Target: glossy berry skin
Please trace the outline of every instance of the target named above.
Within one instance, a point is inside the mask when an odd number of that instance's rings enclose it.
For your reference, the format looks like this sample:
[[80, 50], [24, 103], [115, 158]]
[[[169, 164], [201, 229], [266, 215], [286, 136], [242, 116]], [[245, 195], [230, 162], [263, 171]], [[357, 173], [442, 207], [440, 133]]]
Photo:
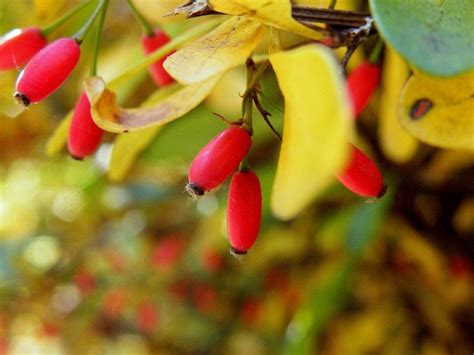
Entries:
[[77, 160], [81, 160], [88, 156], [92, 155], [100, 145], [104, 131], [96, 125], [92, 118], [90, 102], [86, 94], [84, 92], [80, 97], [76, 104], [68, 135], [68, 149], [71, 156]]
[[74, 39], [68, 38], [62, 38], [53, 42], [41, 50], [30, 60], [17, 79], [15, 98], [26, 106], [32, 103], [37, 103], [50, 95], [61, 86], [62, 83], [68, 78], [79, 61], [80, 53], [80, 48]]
[[246, 155], [251, 147], [252, 141], [248, 132], [239, 126], [231, 126], [212, 139], [196, 156], [191, 164], [188, 175], [189, 181], [187, 189], [191, 194], [199, 196], [218, 187], [238, 168], [239, 164]]
[[364, 153], [354, 146], [352, 145], [348, 164], [344, 171], [339, 175], [337, 176], [340, 182], [351, 191], [363, 197], [373, 197], [377, 198], [382, 197], [385, 192], [386, 188], [384, 184], [382, 175], [377, 167]]
[[33, 27], [22, 29], [15, 29], [3, 36], [0, 40], [0, 70], [7, 70], [16, 69], [23, 66], [28, 61], [47, 44], [47, 39], [42, 34], [39, 28]]
[[[155, 83], [159, 86], [165, 86], [170, 84], [174, 82], [174, 79], [167, 73], [163, 67], [163, 63], [169, 55], [170, 55], [174, 52], [170, 52], [170, 53], [161, 58], [157, 61], [148, 67], [151, 76]], [[166, 33], [165, 33], [159, 29], [155, 29], [154, 35], [150, 36], [146, 35], [142, 37], [142, 46], [145, 53], [147, 55], [153, 52], [164, 45], [168, 43], [170, 40]]]
[[354, 69], [349, 75], [347, 79], [347, 87], [352, 105], [352, 109], [354, 117], [358, 117], [362, 113], [373, 94], [379, 85], [381, 73], [381, 69], [378, 65], [365, 61]]
[[257, 175], [250, 171], [241, 171], [234, 174], [231, 181], [228, 197], [227, 216], [227, 230], [232, 253], [237, 255], [246, 254], [255, 242], [258, 235], [261, 221], [262, 205], [261, 187]]

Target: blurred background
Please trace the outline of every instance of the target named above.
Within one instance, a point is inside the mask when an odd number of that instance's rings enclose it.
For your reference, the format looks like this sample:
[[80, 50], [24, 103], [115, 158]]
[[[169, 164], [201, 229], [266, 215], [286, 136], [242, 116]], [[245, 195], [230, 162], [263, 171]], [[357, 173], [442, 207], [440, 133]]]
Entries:
[[[273, 219], [268, 204], [280, 145], [263, 121], [257, 118], [250, 161], [261, 180], [263, 192], [263, 221], [258, 241], [242, 262], [229, 255], [225, 224], [226, 184], [216, 193], [193, 202], [184, 192], [188, 164], [201, 147], [226, 126], [211, 113], [216, 111], [230, 119], [238, 119], [246, 79], [243, 66], [227, 73], [206, 102], [185, 116], [167, 125], [146, 149], [122, 182], [113, 182], [106, 176], [114, 137], [108, 134], [97, 154], [82, 162], [69, 158], [65, 150], [48, 158], [44, 152], [48, 140], [81, 93], [81, 80], [87, 76], [92, 44], [90, 39], [84, 42], [81, 62], [67, 84], [48, 99], [12, 118], [17, 109], [12, 98], [17, 72], [0, 72], [0, 354], [312, 354], [470, 354], [474, 349], [474, 284], [473, 280], [474, 236], [474, 155], [465, 152], [442, 150], [420, 144], [414, 154], [401, 165], [382, 152], [378, 130], [380, 92], [358, 123], [359, 143], [379, 163], [389, 184], [389, 194], [373, 205], [345, 190], [337, 181], [310, 207], [289, 223]], [[99, 61], [99, 74], [109, 79], [142, 58], [139, 40], [140, 29], [123, 0], [111, 0]], [[79, 2], [70, 0], [0, 1], [0, 33], [34, 24], [45, 24]], [[182, 1], [135, 0], [153, 24], [161, 24], [169, 34], [175, 35], [206, 19], [188, 20], [161, 17]], [[136, 106], [157, 89], [145, 71], [117, 90], [124, 106]], [[272, 114], [272, 123], [281, 132], [283, 104], [274, 76], [270, 71], [264, 78], [265, 106]], [[53, 37], [71, 35], [86, 18], [92, 6], [56, 32]], [[340, 5], [360, 9], [367, 5], [353, 1], [341, 1]], [[352, 66], [365, 55], [362, 47], [350, 62]]]

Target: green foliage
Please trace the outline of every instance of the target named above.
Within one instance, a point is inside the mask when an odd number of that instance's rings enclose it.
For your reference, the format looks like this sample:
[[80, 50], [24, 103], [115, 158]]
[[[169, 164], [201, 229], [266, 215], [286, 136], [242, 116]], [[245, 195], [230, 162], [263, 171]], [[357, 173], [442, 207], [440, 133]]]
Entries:
[[451, 76], [465, 72], [474, 67], [473, 59], [474, 49], [474, 43], [471, 36], [474, 31], [474, 3], [470, 0], [445, 1], [441, 0], [420, 1], [404, 0], [370, 0], [371, 9], [377, 28], [381, 33], [384, 39], [389, 43], [405, 58], [415, 67], [429, 74], [437, 76]]

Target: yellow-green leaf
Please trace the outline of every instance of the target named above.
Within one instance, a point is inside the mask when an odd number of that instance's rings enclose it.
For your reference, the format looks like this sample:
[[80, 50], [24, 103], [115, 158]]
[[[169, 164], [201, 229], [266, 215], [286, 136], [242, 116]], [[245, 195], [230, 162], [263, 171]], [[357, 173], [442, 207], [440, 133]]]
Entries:
[[280, 32], [277, 28], [270, 27], [268, 33], [268, 53], [271, 54], [278, 52], [282, 50], [283, 46], [281, 42]]
[[289, 51], [274, 53], [269, 58], [276, 73], [280, 88], [285, 98], [285, 106], [283, 139], [273, 188], [271, 205], [273, 213], [280, 218], [289, 220], [315, 199], [317, 195], [332, 182], [334, 175], [344, 166], [348, 149], [348, 140], [351, 134], [352, 123], [347, 94], [339, 66], [330, 49], [324, 46], [314, 44]]
[[186, 46], [174, 54], [167, 58], [164, 64], [165, 69], [179, 82], [186, 84], [196, 83], [210, 78], [231, 68], [244, 63], [247, 58], [252, 52], [264, 36], [264, 27], [260, 24], [243, 17], [233, 17], [206, 35]]
[[59, 153], [63, 148], [66, 144], [69, 132], [69, 128], [72, 120], [73, 115], [73, 111], [70, 111], [57, 126], [51, 137], [47, 140], [45, 152], [47, 156], [51, 157]]
[[[108, 173], [108, 177], [113, 181], [117, 182], [122, 180], [126, 175], [141, 152], [151, 143], [163, 126], [159, 125], [141, 130], [117, 135], [113, 144], [111, 156]], [[149, 107], [161, 100], [178, 89], [178, 85], [172, 85], [159, 90], [149, 97], [142, 105], [144, 107]]]
[[46, 21], [51, 21], [59, 12], [64, 6], [66, 0], [34, 0], [34, 5], [36, 16], [39, 22], [42, 23]]
[[205, 99], [220, 78], [219, 74], [205, 81], [190, 85], [184, 87], [160, 101], [151, 107], [141, 108], [124, 108], [117, 105], [115, 93], [107, 88], [104, 81], [99, 77], [92, 77], [85, 80], [84, 85], [91, 104], [91, 113], [96, 124], [104, 130], [115, 133], [120, 133], [137, 130], [156, 125], [162, 125], [182, 116], [193, 109]]
[[216, 11], [232, 15], [246, 15], [258, 22], [290, 32], [314, 39], [319, 39], [323, 36], [319, 33], [301, 24], [292, 18], [292, 8], [290, 0], [209, 0], [210, 7]]
[[400, 101], [399, 114], [402, 124], [409, 132], [420, 140], [431, 145], [445, 148], [474, 150], [474, 71], [455, 77], [447, 78], [431, 77], [416, 71], [404, 87]]
[[386, 48], [383, 73], [381, 97], [379, 103], [379, 141], [384, 154], [391, 160], [398, 163], [404, 163], [412, 158], [418, 146], [417, 140], [402, 127], [398, 118], [398, 103], [402, 89], [409, 76], [409, 68], [407, 64], [390, 46]]

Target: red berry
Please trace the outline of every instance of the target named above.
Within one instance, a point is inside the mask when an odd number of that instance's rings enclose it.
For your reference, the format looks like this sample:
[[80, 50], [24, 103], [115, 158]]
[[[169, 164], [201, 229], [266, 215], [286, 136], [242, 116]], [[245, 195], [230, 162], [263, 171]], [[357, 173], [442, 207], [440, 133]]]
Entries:
[[228, 128], [215, 137], [200, 151], [191, 164], [188, 176], [189, 180], [187, 187], [187, 191], [194, 195], [199, 196], [217, 187], [221, 184], [237, 169], [239, 164], [249, 151], [252, 141], [248, 132], [242, 128], [237, 126], [233, 126]]
[[246, 254], [255, 242], [257, 238], [259, 231], [261, 219], [261, 208], [262, 202], [261, 189], [258, 177], [255, 173], [248, 171], [242, 171], [234, 174], [231, 181], [228, 198], [227, 221], [227, 227], [229, 239], [231, 246], [231, 252], [236, 255]]
[[151, 332], [156, 327], [158, 320], [158, 313], [156, 308], [154, 304], [150, 302], [143, 302], [137, 307], [135, 319], [137, 328], [144, 332]]
[[381, 69], [378, 65], [365, 61], [355, 68], [349, 75], [347, 81], [347, 87], [352, 104], [352, 110], [355, 117], [359, 116], [363, 111], [378, 86], [380, 81]]
[[223, 259], [222, 255], [217, 251], [213, 249], [208, 249], [203, 252], [202, 257], [202, 262], [205, 269], [209, 272], [213, 273], [217, 272], [222, 268], [224, 260]]
[[261, 300], [249, 298], [245, 301], [242, 306], [240, 312], [242, 319], [247, 327], [251, 327], [254, 326], [258, 323], [259, 319], [262, 315], [263, 309]]
[[33, 27], [22, 29], [15, 29], [4, 35], [0, 40], [0, 70], [9, 70], [18, 68], [22, 66], [47, 44], [47, 39], [42, 34], [39, 28]]
[[[169, 42], [170, 40], [166, 33], [157, 28], [152, 36], [146, 35], [142, 37], [142, 46], [146, 55], [147, 55], [153, 52]], [[175, 51], [172, 51], [158, 60], [156, 62], [149, 66], [149, 70], [150, 74], [155, 82], [159, 86], [165, 86], [171, 84], [174, 80], [165, 70], [163, 67], [163, 63], [169, 55], [170, 55]]]
[[97, 284], [96, 278], [92, 274], [87, 271], [83, 270], [80, 270], [74, 277], [74, 282], [81, 292], [82, 294], [87, 295], [91, 293], [96, 288]]
[[197, 284], [193, 289], [193, 295], [192, 295], [194, 303], [197, 309], [204, 313], [211, 311], [212, 309], [216, 307], [217, 296], [216, 292], [210, 285], [206, 284]]
[[92, 118], [90, 102], [86, 94], [84, 92], [80, 97], [76, 104], [74, 113], [69, 130], [68, 141], [68, 149], [71, 156], [76, 159], [81, 160], [85, 157], [93, 154], [97, 149], [100, 144], [104, 131], [96, 125]]
[[337, 176], [340, 182], [350, 190], [358, 195], [366, 197], [382, 197], [385, 192], [386, 188], [384, 184], [382, 175], [376, 166], [364, 153], [351, 144], [351, 152], [348, 164], [343, 172]]
[[182, 237], [178, 236], [170, 236], [160, 241], [158, 245], [154, 248], [152, 256], [152, 264], [158, 268], [169, 268], [176, 264], [184, 252], [186, 247], [186, 242]]
[[51, 94], [68, 78], [78, 62], [80, 55], [80, 48], [76, 41], [70, 38], [62, 38], [53, 42], [41, 50], [30, 60], [17, 79], [15, 98], [26, 106], [32, 103], [37, 103]]

